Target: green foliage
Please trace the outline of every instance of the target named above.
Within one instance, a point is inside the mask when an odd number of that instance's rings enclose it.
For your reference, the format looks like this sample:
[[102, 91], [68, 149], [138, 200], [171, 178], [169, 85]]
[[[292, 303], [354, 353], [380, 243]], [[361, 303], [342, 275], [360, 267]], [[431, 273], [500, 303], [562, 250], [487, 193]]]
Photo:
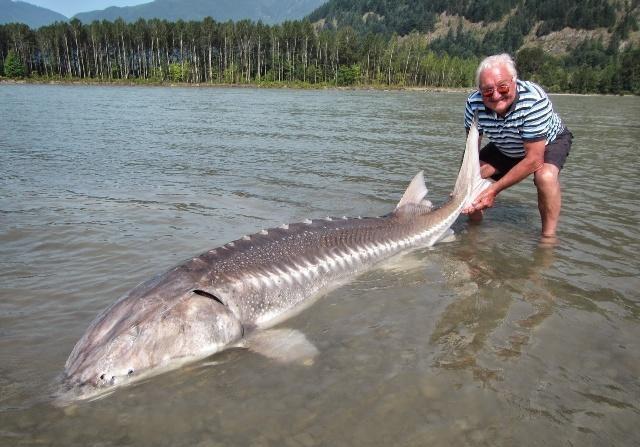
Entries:
[[231, 63], [229, 67], [224, 70], [223, 77], [223, 82], [233, 84], [231, 83], [236, 83], [236, 72], [237, 70], [235, 64]]
[[152, 68], [150, 73], [149, 80], [153, 82], [162, 82], [164, 79], [164, 75], [162, 69], [159, 67], [156, 67]]
[[20, 78], [25, 77], [26, 69], [19, 56], [11, 49], [4, 61], [4, 73], [6, 77], [13, 78]]
[[568, 27], [579, 29], [594, 29], [598, 27], [610, 27], [614, 25], [616, 21], [616, 11], [610, 1], [606, 0], [585, 0], [578, 2], [571, 0], [528, 0], [523, 8], [519, 8], [519, 12], [527, 14], [535, 20], [542, 20], [543, 22], [537, 31], [538, 37], [563, 28]]
[[184, 82], [188, 81], [189, 77], [190, 70], [190, 66], [188, 62], [184, 62], [180, 63], [177, 62], [169, 64], [169, 79], [173, 82]]
[[640, 48], [631, 48], [626, 50], [621, 54], [619, 68], [620, 86], [622, 91], [640, 95]]
[[358, 64], [354, 64], [350, 66], [341, 65], [338, 70], [337, 77], [337, 85], [342, 86], [351, 86], [358, 83], [361, 75], [361, 69]]
[[479, 52], [481, 45], [479, 41], [474, 37], [472, 33], [463, 31], [461, 23], [455, 33], [451, 28], [446, 36], [446, 37], [435, 39], [431, 44], [431, 49], [440, 55], [448, 54], [454, 56], [466, 58], [473, 56]]
[[477, 0], [475, 1], [464, 2], [466, 4], [459, 14], [466, 17], [473, 22], [479, 22], [483, 21], [487, 22], [500, 20], [505, 14], [509, 13], [514, 6], [518, 3], [517, 0]]
[[489, 21], [498, 21], [518, 4], [518, 0], [458, 0], [454, 2], [447, 0], [330, 0], [315, 11], [309, 16], [309, 20], [313, 22], [323, 19], [328, 23], [337, 22], [339, 27], [349, 26], [360, 32], [372, 32], [376, 33], [406, 35], [415, 31], [425, 33], [433, 30], [438, 15], [446, 11], [450, 15], [458, 15], [474, 22]]
[[601, 68], [612, 62], [612, 58], [605, 49], [601, 40], [585, 40], [585, 41], [576, 46], [575, 49], [570, 52], [566, 59], [566, 64], [570, 66], [584, 66]]
[[627, 49], [621, 53], [609, 53], [598, 40], [586, 41], [579, 45], [564, 59], [555, 58], [544, 53], [543, 49], [536, 47], [524, 48], [515, 55], [520, 77], [538, 82], [551, 92], [571, 91], [577, 93], [593, 93], [610, 94], [627, 93], [640, 94], [640, 49], [634, 48]]
[[519, 76], [524, 79], [529, 79], [537, 73], [541, 71], [544, 65], [550, 58], [541, 47], [529, 47], [528, 48], [524, 48], [517, 52], [515, 59], [516, 64], [519, 72]]
[[628, 3], [619, 22], [616, 25], [614, 31], [614, 38], [617, 40], [622, 39], [626, 39], [629, 37], [629, 33], [633, 31], [638, 31], [639, 27], [636, 17], [632, 13], [631, 3]]
[[324, 4], [311, 14], [308, 18], [312, 23], [324, 18], [330, 30], [333, 22], [337, 22], [339, 28], [348, 26], [360, 33], [366, 33], [370, 32], [388, 35], [395, 33], [401, 35], [409, 34], [413, 31], [428, 32], [433, 30], [436, 20], [436, 15], [445, 10], [445, 6], [440, 5], [444, 2], [432, 2], [412, 0], [333, 0]]
[[339, 27], [348, 25], [357, 30], [390, 34], [406, 35], [413, 31], [423, 32], [432, 31], [438, 14], [445, 12], [449, 15], [457, 15], [476, 23], [483, 22], [498, 22], [508, 15], [512, 18], [528, 25], [526, 34], [535, 22], [544, 21], [538, 31], [542, 35], [567, 27], [586, 29], [612, 26], [616, 20], [616, 6], [607, 0], [586, 0], [579, 2], [572, 0], [436, 0], [429, 1], [417, 0], [330, 0], [309, 16], [310, 21], [325, 19], [327, 23], [337, 22]]
[[[83, 79], [102, 82], [124, 82], [251, 83], [261, 85], [332, 86], [369, 85], [400, 86], [473, 87], [475, 70], [481, 56], [503, 52], [514, 54], [522, 78], [536, 81], [551, 91], [615, 93], [640, 93], [640, 51], [626, 37], [637, 29], [638, 0], [586, 0], [577, 12], [576, 3], [564, 0], [434, 0], [330, 0], [311, 17], [328, 19], [320, 30], [308, 20], [287, 22], [273, 26], [247, 21], [219, 23], [210, 18], [197, 22], [149, 20], [82, 23], [77, 19], [32, 30], [21, 24], [0, 25], [0, 55], [7, 55], [5, 71], [45, 79]], [[608, 26], [611, 39], [583, 41], [564, 57], [553, 57], [536, 47], [521, 48], [525, 37], [539, 24], [538, 32], [566, 26], [589, 27]], [[444, 12], [462, 17], [446, 35], [429, 42], [423, 33], [432, 29], [438, 14]], [[466, 31], [463, 18], [473, 21], [493, 22], [490, 32]]]

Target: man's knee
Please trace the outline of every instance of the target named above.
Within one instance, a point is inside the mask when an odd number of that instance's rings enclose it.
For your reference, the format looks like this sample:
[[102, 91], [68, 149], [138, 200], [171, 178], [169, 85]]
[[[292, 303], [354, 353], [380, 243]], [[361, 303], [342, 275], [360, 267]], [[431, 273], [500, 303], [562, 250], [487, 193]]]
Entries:
[[552, 187], [558, 184], [558, 180], [559, 170], [555, 165], [549, 163], [545, 163], [534, 173], [534, 182], [537, 187]]
[[483, 161], [480, 161], [480, 174], [483, 179], [489, 178], [496, 174], [497, 172], [496, 168], [489, 164]]

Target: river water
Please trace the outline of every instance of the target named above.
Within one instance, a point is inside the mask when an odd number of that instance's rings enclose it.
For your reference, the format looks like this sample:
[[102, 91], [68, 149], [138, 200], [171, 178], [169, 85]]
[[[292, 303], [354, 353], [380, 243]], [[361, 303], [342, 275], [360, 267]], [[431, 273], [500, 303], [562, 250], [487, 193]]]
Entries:
[[263, 228], [325, 215], [376, 216], [391, 211], [414, 173], [423, 169], [433, 203], [443, 203], [451, 190], [465, 142], [461, 119], [465, 93], [165, 88], [0, 85], [0, 445], [123, 446], [230, 446], [629, 445], [640, 443], [640, 300], [639, 97], [553, 96], [554, 105], [575, 135], [574, 146], [562, 176], [564, 203], [557, 246], [540, 245], [535, 188], [529, 179], [501, 194], [481, 225], [470, 226], [462, 217], [454, 226], [456, 239], [384, 264], [329, 294], [282, 326], [299, 330], [320, 350], [312, 365], [284, 365], [238, 348], [118, 391], [103, 399], [60, 408], [52, 404], [52, 395], [68, 354], [93, 318], [128, 289], [188, 257]]

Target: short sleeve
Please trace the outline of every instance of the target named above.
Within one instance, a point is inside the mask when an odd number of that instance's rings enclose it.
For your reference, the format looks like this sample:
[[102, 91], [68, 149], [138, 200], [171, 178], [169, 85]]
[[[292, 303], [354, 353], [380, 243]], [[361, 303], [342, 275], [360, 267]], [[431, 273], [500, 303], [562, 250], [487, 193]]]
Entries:
[[538, 141], [547, 138], [547, 132], [549, 121], [552, 117], [553, 113], [551, 103], [546, 95], [532, 104], [527, 113], [524, 120], [521, 132], [522, 141]]

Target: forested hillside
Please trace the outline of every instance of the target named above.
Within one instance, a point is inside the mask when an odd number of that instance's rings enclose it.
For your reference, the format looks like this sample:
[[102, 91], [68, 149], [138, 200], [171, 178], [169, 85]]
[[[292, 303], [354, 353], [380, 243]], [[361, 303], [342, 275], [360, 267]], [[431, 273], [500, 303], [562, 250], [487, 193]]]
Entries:
[[426, 33], [433, 31], [442, 13], [463, 18], [474, 23], [489, 23], [506, 20], [503, 29], [514, 36], [528, 34], [539, 21], [543, 22], [536, 30], [536, 35], [542, 35], [568, 27], [576, 29], [594, 29], [600, 27], [610, 28], [616, 24], [616, 14], [637, 7], [638, 1], [583, 0], [578, 2], [574, 0], [437, 0], [430, 1], [419, 0], [330, 0], [310, 15], [309, 19], [313, 21], [322, 20], [337, 26], [350, 26], [357, 30], [399, 34], [404, 35], [414, 31]]
[[640, 94], [640, 55], [638, 23], [639, 0], [568, 2], [564, 0], [482, 0], [476, 1], [334, 0], [319, 8], [307, 20], [271, 25], [246, 21], [220, 23], [209, 18], [202, 21], [139, 20], [132, 24], [122, 20], [83, 23], [78, 20], [33, 29], [15, 24], [0, 26], [0, 49], [5, 75], [52, 79], [85, 79], [97, 81], [279, 84], [312, 86], [351, 85], [441, 87], [472, 87], [475, 68], [480, 58], [488, 54], [507, 51], [515, 56], [522, 77], [536, 80], [550, 91]]

